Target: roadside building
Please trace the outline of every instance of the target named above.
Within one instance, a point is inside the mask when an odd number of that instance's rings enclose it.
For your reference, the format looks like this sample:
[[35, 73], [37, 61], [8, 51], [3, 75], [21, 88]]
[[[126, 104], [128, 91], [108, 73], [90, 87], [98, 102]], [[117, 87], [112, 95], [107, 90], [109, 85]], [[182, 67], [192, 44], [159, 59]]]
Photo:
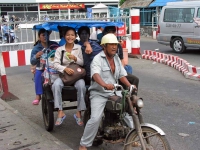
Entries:
[[93, 7], [95, 4], [100, 3], [104, 4], [108, 6], [118, 7], [118, 0], [98, 0], [94, 1], [88, 0], [56, 0], [58, 1], [52, 0], [11, 0], [7, 1], [5, 0], [1, 0], [0, 3], [0, 14], [10, 18], [10, 16], [15, 15], [18, 19], [19, 17], [19, 21], [34, 21], [50, 19], [50, 20], [63, 19], [83, 18], [86, 17], [87, 9]]

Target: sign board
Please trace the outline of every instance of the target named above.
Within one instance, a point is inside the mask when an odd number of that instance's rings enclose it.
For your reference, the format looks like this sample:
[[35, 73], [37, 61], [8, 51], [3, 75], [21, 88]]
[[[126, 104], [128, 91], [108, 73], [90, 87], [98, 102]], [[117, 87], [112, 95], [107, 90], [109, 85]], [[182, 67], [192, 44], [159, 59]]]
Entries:
[[126, 34], [126, 27], [125, 23], [122, 27], [118, 27], [117, 30], [118, 33], [116, 34], [119, 36], [125, 36]]
[[44, 10], [48, 9], [50, 10], [54, 10], [57, 9], [55, 10], [62, 9], [60, 10], [64, 9], [66, 10], [67, 9], [84, 9], [85, 7], [85, 5], [83, 4], [78, 3], [76, 4], [40, 4], [40, 10]]

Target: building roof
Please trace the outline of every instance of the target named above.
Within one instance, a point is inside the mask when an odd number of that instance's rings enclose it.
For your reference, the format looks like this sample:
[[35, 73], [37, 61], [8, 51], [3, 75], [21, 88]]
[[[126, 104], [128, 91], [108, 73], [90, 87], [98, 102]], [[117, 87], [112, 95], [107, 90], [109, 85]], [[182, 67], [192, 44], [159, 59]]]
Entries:
[[162, 6], [166, 6], [168, 2], [179, 2], [184, 0], [156, 0], [150, 4], [149, 7], [153, 7]]
[[151, 2], [155, 0], [126, 0], [121, 6], [120, 8], [124, 9], [125, 8], [140, 7], [138, 8], [148, 7]]
[[104, 4], [100, 3], [98, 4], [97, 4], [91, 8], [105, 8], [109, 7]]

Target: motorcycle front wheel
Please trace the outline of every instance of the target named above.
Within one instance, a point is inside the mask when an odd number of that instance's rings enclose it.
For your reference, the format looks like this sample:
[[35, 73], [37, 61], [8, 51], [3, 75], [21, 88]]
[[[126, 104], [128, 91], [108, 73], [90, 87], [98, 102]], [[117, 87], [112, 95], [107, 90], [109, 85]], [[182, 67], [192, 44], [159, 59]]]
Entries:
[[[145, 145], [147, 150], [171, 150], [169, 143], [165, 136], [166, 135], [161, 135], [155, 130], [149, 127], [141, 127], [142, 129], [143, 137]], [[142, 150], [141, 144], [137, 133], [136, 131], [135, 131], [130, 134], [125, 143], [125, 149], [123, 150]]]

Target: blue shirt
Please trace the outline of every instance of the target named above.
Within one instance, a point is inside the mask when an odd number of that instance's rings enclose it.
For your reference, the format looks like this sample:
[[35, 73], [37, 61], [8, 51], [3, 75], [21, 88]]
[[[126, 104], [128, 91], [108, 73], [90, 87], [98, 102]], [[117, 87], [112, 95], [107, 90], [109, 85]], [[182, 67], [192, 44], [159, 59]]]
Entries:
[[[34, 46], [31, 52], [31, 56], [30, 61], [31, 65], [36, 65], [36, 67], [38, 70], [42, 70], [38, 68], [40, 68], [40, 58], [36, 58], [36, 54], [44, 48], [40, 42], [38, 42], [38, 44]], [[49, 46], [52, 45], [58, 45], [58, 43], [53, 41], [49, 41]]]
[[4, 25], [2, 28], [3, 34], [8, 33], [9, 33], [10, 27], [8, 25]]
[[104, 49], [97, 43], [93, 41], [88, 40], [90, 41], [89, 42], [91, 46], [93, 51], [91, 52], [93, 53], [87, 54], [86, 55], [85, 50], [86, 48], [80, 40], [78, 43], [80, 45], [81, 45], [82, 52], [84, 61], [84, 67], [86, 71], [86, 77], [90, 78], [90, 65], [94, 57]]
[[59, 43], [60, 46], [62, 46], [66, 44], [66, 41], [64, 37], [62, 37]]

